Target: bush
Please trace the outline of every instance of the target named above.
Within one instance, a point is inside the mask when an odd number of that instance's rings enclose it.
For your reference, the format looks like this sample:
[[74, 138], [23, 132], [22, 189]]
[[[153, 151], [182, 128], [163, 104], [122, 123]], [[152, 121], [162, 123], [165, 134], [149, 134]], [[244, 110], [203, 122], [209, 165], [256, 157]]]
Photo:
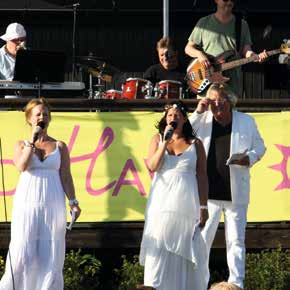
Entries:
[[260, 253], [251, 253], [246, 255], [246, 268], [245, 289], [250, 290], [290, 290], [290, 251], [288, 250], [283, 251], [280, 246], [278, 249], [272, 250], [264, 250]]
[[121, 258], [122, 258], [122, 264], [121, 269], [114, 269], [114, 271], [117, 276], [119, 283], [119, 285], [118, 290], [131, 290], [135, 289], [137, 284], [142, 284], [143, 282], [143, 278], [144, 268], [139, 264], [139, 260], [137, 255], [133, 256], [133, 258], [132, 262], [127, 260], [126, 256], [123, 255]]
[[101, 262], [91, 255], [87, 254], [81, 256], [81, 251], [80, 249], [76, 252], [72, 250], [66, 255], [64, 266], [64, 271], [63, 269], [64, 276], [64, 280], [65, 290], [82, 290], [80, 289], [92, 290], [96, 289], [99, 285], [99, 277], [98, 275], [100, 271], [101, 266]]
[[3, 276], [5, 267], [5, 262], [2, 256], [0, 256], [0, 280], [2, 276]]

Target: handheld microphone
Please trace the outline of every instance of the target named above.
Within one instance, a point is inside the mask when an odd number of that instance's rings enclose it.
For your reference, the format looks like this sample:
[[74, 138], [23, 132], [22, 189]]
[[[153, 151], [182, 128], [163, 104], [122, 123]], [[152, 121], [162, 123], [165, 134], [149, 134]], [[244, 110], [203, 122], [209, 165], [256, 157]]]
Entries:
[[170, 140], [172, 136], [174, 131], [177, 127], [177, 122], [173, 121], [172, 122], [171, 121], [169, 125], [172, 127], [166, 132], [166, 133], [164, 137], [165, 142], [166, 141]]
[[26, 42], [24, 41], [22, 41], [19, 45], [19, 49], [27, 50]]
[[36, 141], [39, 137], [40, 132], [45, 128], [45, 122], [41, 121], [39, 122], [38, 122], [37, 126], [37, 130], [34, 135], [33, 138], [33, 143], [37, 142]]
[[167, 49], [166, 48], [164, 52], [165, 56], [165, 59], [168, 63], [169, 60], [169, 56], [170, 58], [169, 54], [169, 50]]

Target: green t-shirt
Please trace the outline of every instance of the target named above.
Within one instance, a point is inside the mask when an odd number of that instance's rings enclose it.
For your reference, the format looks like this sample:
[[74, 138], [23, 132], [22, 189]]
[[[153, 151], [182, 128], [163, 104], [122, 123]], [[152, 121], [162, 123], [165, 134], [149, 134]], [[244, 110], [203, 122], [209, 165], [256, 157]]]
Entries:
[[[191, 41], [207, 54], [211, 55], [215, 57], [228, 50], [236, 50], [235, 23], [235, 17], [227, 24], [220, 23], [213, 13], [212, 14], [202, 18], [198, 21], [189, 38], [189, 41]], [[230, 81], [228, 83], [234, 92], [240, 95], [241, 87], [241, 69], [242, 68], [238, 67], [233, 69], [222, 72], [224, 76], [230, 77]], [[248, 25], [246, 21], [242, 19], [241, 26], [241, 31], [240, 46], [241, 50], [245, 45], [252, 45], [250, 33]], [[236, 57], [230, 60], [238, 59]]]

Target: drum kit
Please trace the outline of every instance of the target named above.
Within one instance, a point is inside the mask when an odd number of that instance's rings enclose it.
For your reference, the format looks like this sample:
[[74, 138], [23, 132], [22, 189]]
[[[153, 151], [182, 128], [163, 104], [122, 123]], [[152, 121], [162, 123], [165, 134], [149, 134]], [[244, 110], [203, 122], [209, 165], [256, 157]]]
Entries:
[[[154, 86], [150, 81], [142, 78], [127, 78], [122, 85], [122, 90], [110, 89], [105, 91], [106, 83], [111, 83], [115, 73], [120, 73], [120, 70], [113, 66], [107, 63], [101, 58], [90, 55], [88, 56], [77, 56], [76, 59], [77, 64], [84, 69], [89, 74], [89, 78], [88, 99], [129, 99], [133, 100], [136, 99], [179, 99], [183, 98], [182, 83], [178, 81], [166, 80], [161, 81]], [[96, 84], [93, 84], [93, 78], [96, 78]]]

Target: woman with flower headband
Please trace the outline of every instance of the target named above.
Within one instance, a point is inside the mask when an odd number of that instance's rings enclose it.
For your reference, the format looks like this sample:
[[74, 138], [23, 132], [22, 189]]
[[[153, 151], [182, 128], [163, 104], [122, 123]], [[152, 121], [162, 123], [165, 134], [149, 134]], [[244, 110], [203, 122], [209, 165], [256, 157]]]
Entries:
[[168, 104], [165, 108], [164, 115], [156, 126], [159, 131], [152, 139], [149, 150], [148, 166], [151, 171], [155, 173], [148, 199], [145, 217], [145, 224], [141, 246], [140, 257], [140, 264], [145, 266], [144, 275], [144, 289], [171, 290], [203, 290], [207, 288], [203, 273], [207, 265], [202, 262], [206, 252], [205, 246], [200, 233], [200, 228], [203, 227], [208, 217], [207, 206], [207, 195], [208, 189], [206, 169], [206, 158], [203, 145], [195, 135], [187, 117], [187, 109], [182, 102]]

